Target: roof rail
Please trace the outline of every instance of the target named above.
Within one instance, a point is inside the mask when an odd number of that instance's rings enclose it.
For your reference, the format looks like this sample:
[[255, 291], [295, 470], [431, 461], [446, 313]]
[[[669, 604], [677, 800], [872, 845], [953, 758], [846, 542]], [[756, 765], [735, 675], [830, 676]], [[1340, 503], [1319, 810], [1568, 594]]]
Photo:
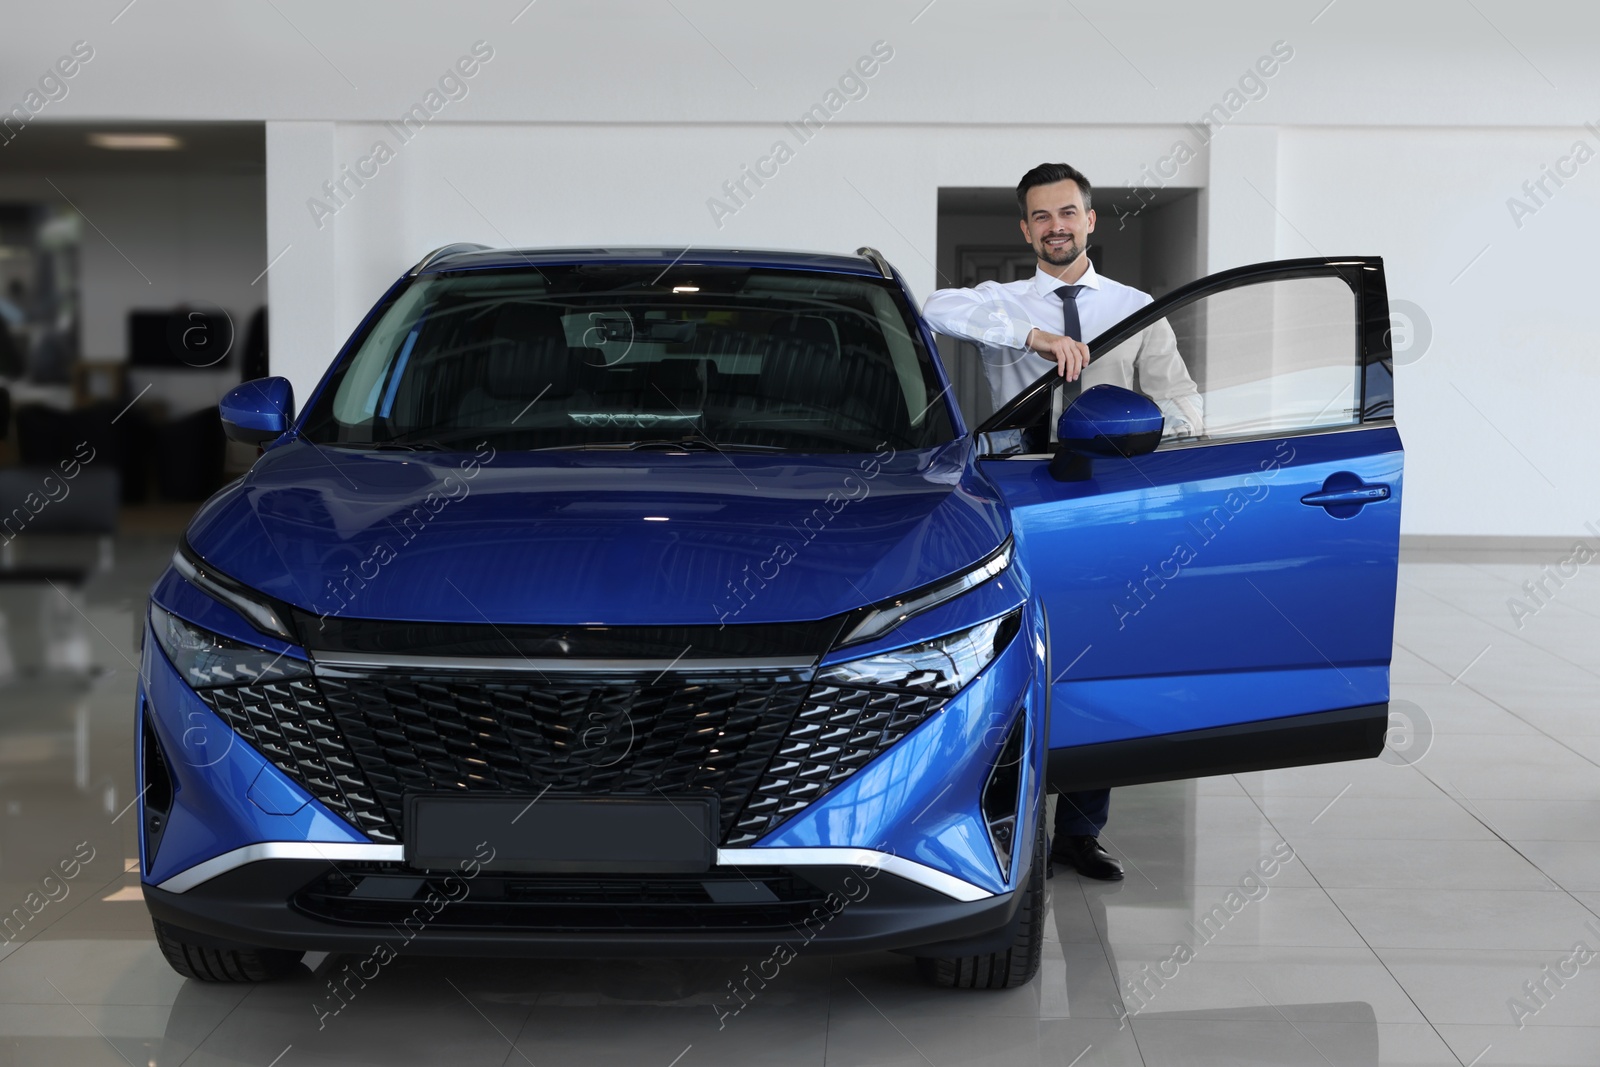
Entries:
[[893, 276], [893, 270], [883, 255], [873, 247], [863, 246], [856, 250], [856, 254], [866, 259], [878, 270], [882, 277], [890, 280]]
[[407, 272], [407, 276], [413, 277], [419, 274], [432, 263], [442, 257], [459, 253], [486, 250], [491, 246], [481, 244], [465, 242], [444, 245], [428, 253]]

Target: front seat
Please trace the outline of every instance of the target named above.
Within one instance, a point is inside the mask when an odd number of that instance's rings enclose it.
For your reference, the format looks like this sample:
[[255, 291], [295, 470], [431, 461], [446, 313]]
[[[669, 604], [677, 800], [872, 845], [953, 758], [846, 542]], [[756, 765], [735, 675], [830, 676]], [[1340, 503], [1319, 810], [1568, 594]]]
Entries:
[[457, 426], [539, 426], [542, 412], [566, 409], [577, 378], [575, 362], [579, 357], [568, 348], [559, 308], [523, 303], [508, 303], [498, 311], [487, 343], [475, 361], [476, 371], [467, 382], [456, 406], [455, 419]]

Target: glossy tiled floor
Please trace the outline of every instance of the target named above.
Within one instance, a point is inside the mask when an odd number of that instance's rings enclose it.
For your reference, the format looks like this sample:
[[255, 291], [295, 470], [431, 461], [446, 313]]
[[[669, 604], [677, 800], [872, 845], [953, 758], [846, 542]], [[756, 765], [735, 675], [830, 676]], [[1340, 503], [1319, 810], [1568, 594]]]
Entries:
[[[0, 1064], [471, 1064], [696, 1065], [711, 1064], [1276, 1064], [1600, 1064], [1600, 958], [1559, 971], [1578, 941], [1600, 951], [1600, 570], [1582, 569], [1519, 626], [1507, 600], [1566, 553], [1413, 555], [1403, 564], [1393, 694], [1414, 725], [1391, 760], [1346, 764], [1118, 790], [1105, 839], [1130, 865], [1119, 886], [1055, 877], [1044, 972], [1029, 988], [998, 994], [940, 992], [919, 986], [908, 961], [891, 955], [831, 960], [800, 955], [739, 1014], [718, 1019], [726, 985], [743, 961], [473, 962], [399, 958], [335, 1015], [317, 1018], [329, 961], [315, 956], [296, 978], [251, 989], [185, 984], [160, 959], [131, 873], [130, 707], [132, 636], [142, 595], [169, 548], [157, 538], [123, 540], [116, 567], [75, 595], [67, 587], [0, 585], [7, 651], [0, 661], [0, 900], [7, 911], [31, 898], [43, 906], [0, 949]], [[93, 849], [73, 880], [44, 883], [47, 872]], [[1269, 879], [1247, 880], [1262, 858], [1294, 853]]]

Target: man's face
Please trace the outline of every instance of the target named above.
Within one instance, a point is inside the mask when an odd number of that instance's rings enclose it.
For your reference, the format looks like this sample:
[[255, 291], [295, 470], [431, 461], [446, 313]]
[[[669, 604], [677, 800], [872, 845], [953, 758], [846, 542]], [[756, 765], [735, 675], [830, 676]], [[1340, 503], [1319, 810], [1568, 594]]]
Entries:
[[1041, 262], [1063, 268], [1073, 263], [1085, 250], [1088, 236], [1095, 228], [1095, 212], [1084, 208], [1081, 190], [1075, 181], [1070, 179], [1029, 189], [1026, 195], [1027, 217], [1020, 222], [1023, 234]]

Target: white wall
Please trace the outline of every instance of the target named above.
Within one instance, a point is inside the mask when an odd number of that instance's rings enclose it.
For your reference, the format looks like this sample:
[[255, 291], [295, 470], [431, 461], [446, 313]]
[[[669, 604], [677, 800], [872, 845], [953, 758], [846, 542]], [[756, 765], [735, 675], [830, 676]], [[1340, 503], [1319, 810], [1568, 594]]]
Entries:
[[399, 115], [475, 40], [487, 40], [497, 53], [451, 119], [508, 122], [771, 122], [803, 111], [877, 39], [891, 43], [896, 55], [852, 120], [897, 123], [1172, 123], [1194, 120], [1276, 41], [1286, 41], [1296, 54], [1243, 119], [1256, 124], [1517, 125], [1530, 122], [1576, 125], [1596, 116], [1600, 77], [1592, 56], [1600, 14], [1591, 4], [1510, 0], [1336, 0], [1218, 0], [1089, 5], [1040, 0], [976, 3], [971, 0], [820, 0], [787, 6], [727, 0], [537, 0], [466, 0], [446, 5], [413, 0], [273, 0], [141, 0], [123, 12], [124, 3], [12, 5], [0, 41], [0, 100], [12, 101], [77, 39], [97, 50], [65, 99], [45, 111], [56, 118], [381, 120]]
[[[1407, 530], [1420, 533], [1583, 534], [1586, 520], [1600, 526], [1600, 472], [1588, 434], [1600, 385], [1600, 332], [1595, 319], [1593, 235], [1600, 234], [1600, 159], [1589, 163], [1532, 214], [1516, 225], [1504, 201], [1582, 138], [1600, 153], [1600, 138], [1578, 127], [1521, 130], [1308, 130], [1285, 133], [1281, 145], [1278, 256], [1383, 253], [1392, 305], [1404, 300], [1419, 307], [1433, 334], [1428, 348], [1397, 369], [1397, 415], [1407, 447]], [[1351, 159], [1366, 160], [1366, 176], [1350, 172]]]
[[[1600, 6], [1569, 4], [1236, 0], [1087, 7], [1054, 2], [816, 3], [782, 9], [723, 0], [425, 4], [145, 1], [122, 13], [37, 4], [10, 15], [0, 46], [0, 107], [8, 106], [73, 40], [90, 39], [97, 54], [39, 120], [267, 119], [269, 257], [289, 248], [271, 274], [274, 356], [302, 394], [382, 287], [430, 246], [465, 238], [491, 244], [704, 243], [844, 249], [872, 242], [901, 267], [919, 294], [932, 288], [937, 187], [1007, 185], [1041, 158], [1071, 159], [1103, 185], [1131, 185], [1215, 104], [1280, 40], [1294, 53], [1171, 183], [1199, 189], [1200, 256], [1207, 269], [1321, 251], [1385, 255], [1393, 294], [1426, 310], [1433, 347], [1399, 370], [1399, 416], [1410, 458], [1405, 528], [1413, 534], [1577, 534], [1600, 515], [1600, 472], [1583, 462], [1578, 433], [1590, 423], [1592, 360], [1600, 335], [1584, 316], [1600, 162], [1587, 165], [1518, 229], [1505, 203], [1581, 136], [1600, 152], [1600, 136], [1581, 125], [1600, 116], [1600, 67], [1591, 62]], [[342, 163], [352, 163], [479, 38], [495, 49], [461, 100], [452, 102], [320, 231], [304, 204]], [[895, 55], [813, 142], [719, 230], [704, 201], [751, 164], [878, 39]]]

